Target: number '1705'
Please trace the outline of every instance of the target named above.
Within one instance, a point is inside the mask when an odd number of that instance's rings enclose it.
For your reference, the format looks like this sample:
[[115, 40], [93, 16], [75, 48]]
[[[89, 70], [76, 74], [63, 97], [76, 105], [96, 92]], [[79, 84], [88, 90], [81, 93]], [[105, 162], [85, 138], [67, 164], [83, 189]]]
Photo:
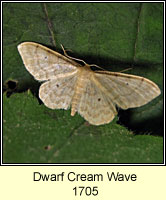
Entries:
[[77, 187], [74, 187], [73, 189], [76, 197], [78, 194], [79, 196], [84, 195], [88, 196], [93, 195], [94, 196], [98, 195], [98, 187], [96, 186], [92, 187], [88, 187], [81, 186]]

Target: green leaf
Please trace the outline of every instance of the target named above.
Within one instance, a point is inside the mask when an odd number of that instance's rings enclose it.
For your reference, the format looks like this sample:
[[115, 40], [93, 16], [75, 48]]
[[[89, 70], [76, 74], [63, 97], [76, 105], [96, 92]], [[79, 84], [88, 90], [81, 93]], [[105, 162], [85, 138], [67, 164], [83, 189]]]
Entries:
[[43, 105], [39, 105], [38, 101], [29, 93], [16, 94], [8, 98], [4, 94], [4, 116], [3, 120], [4, 124], [3, 138], [4, 144], [4, 153], [3, 158], [5, 163], [162, 163], [162, 148], [163, 138], [151, 136], [149, 135], [135, 136], [124, 128], [116, 124], [116, 119], [111, 123], [107, 125], [97, 126], [88, 125], [79, 115], [72, 117], [70, 115], [70, 111], [58, 110], [50, 110]]
[[[26, 163], [40, 163], [44, 162], [49, 163], [86, 163], [90, 162], [95, 163], [161, 163], [163, 155], [163, 138], [150, 135], [148, 134], [159, 135], [163, 134], [163, 64], [163, 3], [157, 3], [58, 3], [9, 3], [3, 3], [3, 89], [10, 98], [4, 97], [4, 130], [3, 134], [4, 138], [4, 162], [9, 163], [17, 163], [21, 162]], [[117, 124], [117, 118], [108, 125], [96, 126], [87, 125], [82, 118], [78, 115], [74, 117], [70, 117], [70, 111], [58, 110], [53, 111], [47, 108], [36, 98], [40, 84], [26, 71], [19, 54], [17, 50], [17, 45], [25, 41], [33, 41], [47, 46], [54, 50], [63, 53], [60, 46], [61, 43], [66, 48], [73, 51], [67, 53], [74, 57], [82, 59], [89, 64], [96, 64], [108, 70], [115, 71], [120, 71], [130, 67], [133, 68], [128, 73], [146, 77], [158, 84], [161, 90], [162, 94], [150, 103], [142, 107], [121, 112], [119, 123], [123, 124], [131, 129], [139, 135], [136, 136], [121, 125]], [[28, 89], [32, 90], [33, 96], [29, 93], [24, 93]]]

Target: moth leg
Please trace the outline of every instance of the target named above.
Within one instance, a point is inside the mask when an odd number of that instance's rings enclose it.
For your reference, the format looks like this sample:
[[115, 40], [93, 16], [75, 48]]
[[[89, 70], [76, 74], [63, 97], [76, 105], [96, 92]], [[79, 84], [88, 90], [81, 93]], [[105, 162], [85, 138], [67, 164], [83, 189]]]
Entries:
[[67, 54], [65, 49], [64, 48], [62, 44], [61, 43], [61, 47], [63, 51], [65, 56], [70, 59], [76, 60], [82, 62], [86, 65], [88, 64], [83, 60], [72, 57]]

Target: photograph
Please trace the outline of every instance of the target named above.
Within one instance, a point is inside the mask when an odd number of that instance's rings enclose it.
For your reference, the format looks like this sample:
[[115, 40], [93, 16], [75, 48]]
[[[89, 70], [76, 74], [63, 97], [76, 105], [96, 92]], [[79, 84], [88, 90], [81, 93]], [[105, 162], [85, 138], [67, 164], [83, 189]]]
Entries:
[[2, 7], [2, 94], [2, 118], [3, 123], [2, 132], [2, 165], [54, 165], [58, 164], [93, 165], [163, 165], [165, 148], [164, 141], [165, 136], [164, 129], [164, 108], [163, 104], [164, 98], [163, 90], [164, 80], [164, 4], [159, 2], [48, 2], [25, 2], [3, 2]]

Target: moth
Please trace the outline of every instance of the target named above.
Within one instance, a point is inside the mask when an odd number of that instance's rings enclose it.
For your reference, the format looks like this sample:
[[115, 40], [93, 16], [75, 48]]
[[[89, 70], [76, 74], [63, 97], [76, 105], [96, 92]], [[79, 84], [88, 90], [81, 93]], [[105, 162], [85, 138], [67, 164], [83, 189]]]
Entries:
[[36, 80], [41, 81], [46, 81], [40, 86], [39, 93], [39, 97], [48, 108], [55, 109], [69, 109], [71, 106], [71, 117], [77, 112], [86, 120], [91, 124], [98, 125], [106, 124], [112, 121], [117, 113], [116, 106], [125, 109], [139, 107], [149, 102], [161, 94], [159, 87], [153, 82], [143, 77], [123, 73], [97, 70], [98, 71], [91, 71], [91, 66], [84, 62], [84, 66], [76, 62], [77, 59], [72, 58], [65, 53], [64, 56], [59, 53], [39, 44], [31, 42], [25, 42], [18, 45], [18, 50], [22, 58], [24, 64], [29, 73], [33, 75]]

